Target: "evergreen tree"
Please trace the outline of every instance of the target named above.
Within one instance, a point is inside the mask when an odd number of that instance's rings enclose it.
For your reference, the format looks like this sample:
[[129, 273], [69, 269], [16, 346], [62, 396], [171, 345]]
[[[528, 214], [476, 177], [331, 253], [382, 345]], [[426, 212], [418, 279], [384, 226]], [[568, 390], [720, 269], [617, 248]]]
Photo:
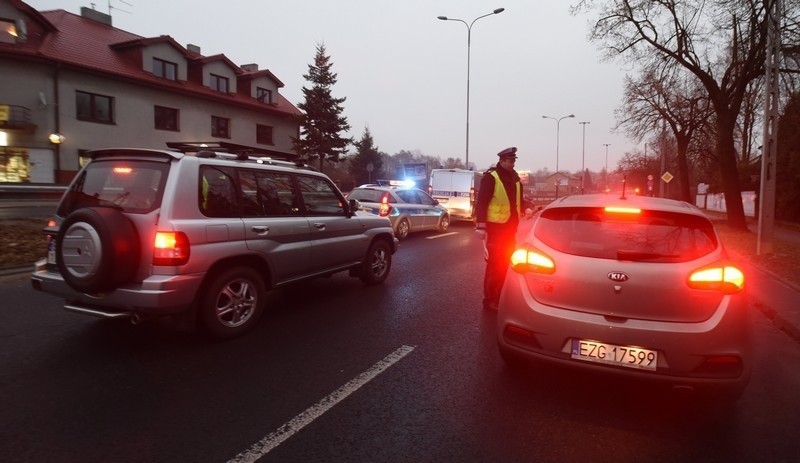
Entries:
[[[356, 153], [350, 160], [350, 172], [355, 180], [357, 185], [369, 183], [375, 183], [376, 180], [385, 177], [383, 166], [383, 157], [376, 146], [368, 127], [366, 127], [360, 141], [354, 142], [357, 149]], [[372, 168], [368, 168], [371, 164]]]
[[305, 100], [297, 106], [303, 113], [299, 138], [292, 137], [294, 150], [303, 159], [310, 160], [319, 159], [319, 170], [323, 171], [323, 161], [339, 162], [339, 156], [345, 153], [348, 146], [354, 141], [341, 135], [351, 129], [343, 114], [343, 104], [346, 98], [334, 98], [331, 93], [331, 88], [337, 81], [337, 74], [333, 73], [331, 69], [333, 64], [326, 52], [324, 44], [318, 44], [313, 64], [309, 66], [309, 71], [303, 77], [312, 84], [310, 89], [303, 86], [302, 90]]

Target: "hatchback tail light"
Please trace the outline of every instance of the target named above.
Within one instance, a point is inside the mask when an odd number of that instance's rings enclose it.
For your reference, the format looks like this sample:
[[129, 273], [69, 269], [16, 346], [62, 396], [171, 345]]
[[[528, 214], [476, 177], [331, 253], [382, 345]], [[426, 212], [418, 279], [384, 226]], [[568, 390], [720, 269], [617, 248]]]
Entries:
[[534, 248], [521, 248], [514, 251], [511, 257], [511, 266], [514, 271], [518, 273], [536, 273], [549, 275], [555, 273], [555, 262], [546, 254]]
[[188, 262], [190, 254], [190, 246], [188, 238], [183, 232], [156, 232], [154, 243], [153, 265], [174, 266], [186, 264]]
[[384, 196], [381, 201], [379, 208], [379, 215], [382, 217], [386, 217], [390, 215], [392, 211], [393, 207], [389, 204], [388, 203], [388, 197]]
[[744, 288], [744, 273], [738, 268], [725, 262], [720, 262], [713, 265], [701, 268], [694, 271], [690, 274], [687, 283], [690, 288], [703, 290], [718, 291], [727, 294], [734, 294], [740, 291]]

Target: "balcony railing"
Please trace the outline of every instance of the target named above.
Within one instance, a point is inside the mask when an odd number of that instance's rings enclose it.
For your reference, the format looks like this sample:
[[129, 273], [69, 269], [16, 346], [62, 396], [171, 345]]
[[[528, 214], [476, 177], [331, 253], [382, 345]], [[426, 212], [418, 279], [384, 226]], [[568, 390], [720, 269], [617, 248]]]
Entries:
[[29, 108], [21, 106], [15, 105], [0, 104], [0, 129], [7, 130], [14, 130], [31, 131], [36, 128], [31, 119], [31, 112]]

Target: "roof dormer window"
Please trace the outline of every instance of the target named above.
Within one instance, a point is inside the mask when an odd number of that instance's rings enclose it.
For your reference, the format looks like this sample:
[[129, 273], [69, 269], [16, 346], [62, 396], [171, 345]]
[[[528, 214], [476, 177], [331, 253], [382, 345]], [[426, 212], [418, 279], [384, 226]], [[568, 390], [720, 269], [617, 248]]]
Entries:
[[16, 43], [19, 33], [18, 34], [16, 23], [12, 21], [4, 19], [0, 19], [0, 43]]
[[261, 87], [257, 87], [256, 92], [256, 98], [259, 102], [267, 104], [272, 104], [272, 91]]
[[229, 91], [229, 78], [225, 77], [214, 74], [210, 74], [209, 85], [212, 90], [218, 92], [227, 94]]
[[169, 80], [175, 81], [177, 78], [177, 64], [172, 62], [167, 61], [153, 57], [153, 74], [157, 77]]

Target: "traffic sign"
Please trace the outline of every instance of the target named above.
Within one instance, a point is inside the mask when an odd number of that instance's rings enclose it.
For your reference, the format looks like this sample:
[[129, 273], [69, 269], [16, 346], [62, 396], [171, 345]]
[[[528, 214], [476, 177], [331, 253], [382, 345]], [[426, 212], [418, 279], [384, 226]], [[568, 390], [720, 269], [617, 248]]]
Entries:
[[665, 183], [669, 183], [674, 177], [670, 172], [666, 171], [661, 177], [661, 178]]

